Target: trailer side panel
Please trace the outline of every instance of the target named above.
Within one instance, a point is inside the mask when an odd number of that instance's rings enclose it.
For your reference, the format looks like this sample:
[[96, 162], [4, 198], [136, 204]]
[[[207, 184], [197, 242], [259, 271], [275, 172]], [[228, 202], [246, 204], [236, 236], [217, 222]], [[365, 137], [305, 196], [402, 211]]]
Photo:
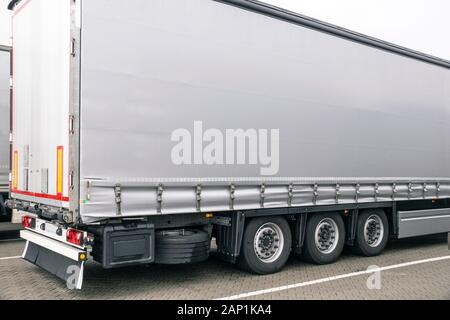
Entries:
[[[450, 169], [450, 102], [450, 69], [421, 61], [211, 0], [171, 0], [135, 1], [132, 6], [119, 0], [84, 1], [82, 13], [81, 104], [81, 212], [87, 218], [96, 219], [118, 215], [138, 215], [254, 208], [266, 205], [284, 207], [296, 197], [297, 204], [335, 203], [337, 193], [349, 202], [354, 200], [358, 183], [367, 183], [360, 193], [364, 201], [392, 200], [395, 193], [403, 200], [438, 196], [438, 191], [450, 193], [440, 183], [448, 182]], [[279, 135], [269, 136], [270, 142], [279, 142], [279, 155], [274, 151], [269, 165], [261, 157], [261, 134], [255, 150], [259, 156], [252, 160], [248, 153], [241, 162], [234, 156], [228, 161], [229, 150], [215, 146], [221, 154], [208, 164], [207, 134], [222, 134], [225, 146], [227, 130], [252, 130], [258, 134], [278, 131]], [[189, 152], [181, 165], [173, 159], [178, 133], [190, 134]], [[314, 199], [314, 183], [327, 180], [318, 199]], [[114, 190], [114, 185], [124, 187], [128, 184], [142, 184], [141, 188]], [[307, 186], [296, 185], [290, 199], [289, 184], [310, 181]], [[336, 184], [352, 180], [351, 186], [338, 191]], [[237, 186], [234, 204], [230, 199], [232, 184]], [[116, 206], [117, 190], [122, 195], [121, 207]], [[276, 185], [265, 191], [263, 183]], [[248, 141], [246, 152], [253, 149]], [[394, 183], [403, 184], [397, 191]], [[277, 144], [267, 143], [269, 149]]]

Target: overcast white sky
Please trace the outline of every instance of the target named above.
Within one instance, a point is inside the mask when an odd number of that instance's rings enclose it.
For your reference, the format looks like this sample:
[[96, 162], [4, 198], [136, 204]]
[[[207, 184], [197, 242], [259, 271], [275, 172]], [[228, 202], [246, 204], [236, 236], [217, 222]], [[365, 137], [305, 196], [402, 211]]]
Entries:
[[265, 0], [263, 1], [308, 16], [387, 41], [426, 53], [450, 60], [450, 0], [444, 0]]
[[9, 2], [9, 0], [0, 0], [0, 45], [9, 45], [11, 44], [10, 35], [11, 31], [10, 18], [10, 13], [7, 9], [7, 6]]
[[[450, 60], [450, 0], [262, 0], [265, 2], [321, 20], [362, 33], [433, 55]], [[0, 44], [10, 44], [10, 30], [9, 13], [6, 9], [9, 0], [0, 0]]]

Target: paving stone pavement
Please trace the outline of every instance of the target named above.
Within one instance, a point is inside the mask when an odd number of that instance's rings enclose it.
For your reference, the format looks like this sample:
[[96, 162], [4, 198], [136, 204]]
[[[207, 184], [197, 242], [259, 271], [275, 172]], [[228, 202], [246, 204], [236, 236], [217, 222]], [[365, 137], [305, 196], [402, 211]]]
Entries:
[[[365, 270], [372, 265], [381, 267], [419, 260], [450, 255], [447, 244], [447, 237], [443, 235], [392, 241], [381, 256], [369, 258], [357, 257], [346, 251], [337, 263], [324, 266], [318, 266], [305, 263], [293, 255], [286, 267], [278, 274], [263, 276], [251, 275], [213, 257], [206, 262], [194, 265], [172, 266], [161, 266], [157, 265], [110, 270], [103, 270], [97, 263], [88, 263], [85, 270], [84, 287], [82, 291], [69, 290], [63, 282], [39, 268], [20, 259], [1, 260], [2, 257], [21, 255], [24, 242], [0, 242], [0, 299], [32, 299], [36, 300], [57, 299], [160, 299], [164, 300], [173, 299], [185, 300], [196, 299], [213, 299], [291, 284], [305, 282]], [[366, 283], [369, 275], [359, 276], [251, 297], [248, 299], [433, 299], [450, 299], [450, 260], [434, 262], [388, 270], [381, 273], [381, 290], [368, 290]]]
[[23, 252], [24, 247], [24, 243], [23, 241], [19, 241], [1, 240], [0, 243], [0, 258], [5, 257], [17, 256], [21, 256]]

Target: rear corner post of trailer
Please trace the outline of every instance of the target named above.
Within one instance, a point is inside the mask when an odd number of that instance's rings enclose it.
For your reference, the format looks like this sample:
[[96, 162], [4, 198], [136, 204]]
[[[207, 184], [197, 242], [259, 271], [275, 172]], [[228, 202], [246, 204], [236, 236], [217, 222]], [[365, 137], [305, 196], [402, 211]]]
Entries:
[[0, 222], [10, 222], [12, 217], [12, 212], [6, 207], [6, 202], [9, 197], [9, 183], [10, 161], [10, 111], [11, 89], [11, 74], [10, 70], [11, 60], [11, 47], [0, 45]]
[[27, 242], [24, 258], [67, 281], [74, 288], [81, 288], [85, 263], [92, 259], [106, 269], [149, 264], [181, 264], [201, 262], [210, 256], [212, 238], [217, 242], [217, 257], [258, 275], [281, 271], [291, 253], [318, 265], [336, 262], [346, 245], [361, 256], [376, 256], [383, 251], [389, 239], [450, 232], [450, 165], [447, 160], [449, 151], [450, 63], [251, 0], [189, 0], [142, 1], [142, 6], [125, 6], [122, 0], [33, 0], [12, 2], [14, 34], [14, 86], [11, 206], [24, 213], [22, 236]]

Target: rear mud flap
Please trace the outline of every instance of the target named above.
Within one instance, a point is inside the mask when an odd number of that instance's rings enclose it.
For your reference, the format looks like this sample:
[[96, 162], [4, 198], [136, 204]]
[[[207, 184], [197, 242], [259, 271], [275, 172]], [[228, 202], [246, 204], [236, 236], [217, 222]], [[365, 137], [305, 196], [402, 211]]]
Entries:
[[84, 268], [84, 262], [80, 261], [80, 262], [75, 261], [57, 253], [29, 241], [28, 240], [23, 254], [23, 258], [35, 265], [38, 266], [65, 281], [69, 289], [75, 289], [80, 290], [82, 289]]

